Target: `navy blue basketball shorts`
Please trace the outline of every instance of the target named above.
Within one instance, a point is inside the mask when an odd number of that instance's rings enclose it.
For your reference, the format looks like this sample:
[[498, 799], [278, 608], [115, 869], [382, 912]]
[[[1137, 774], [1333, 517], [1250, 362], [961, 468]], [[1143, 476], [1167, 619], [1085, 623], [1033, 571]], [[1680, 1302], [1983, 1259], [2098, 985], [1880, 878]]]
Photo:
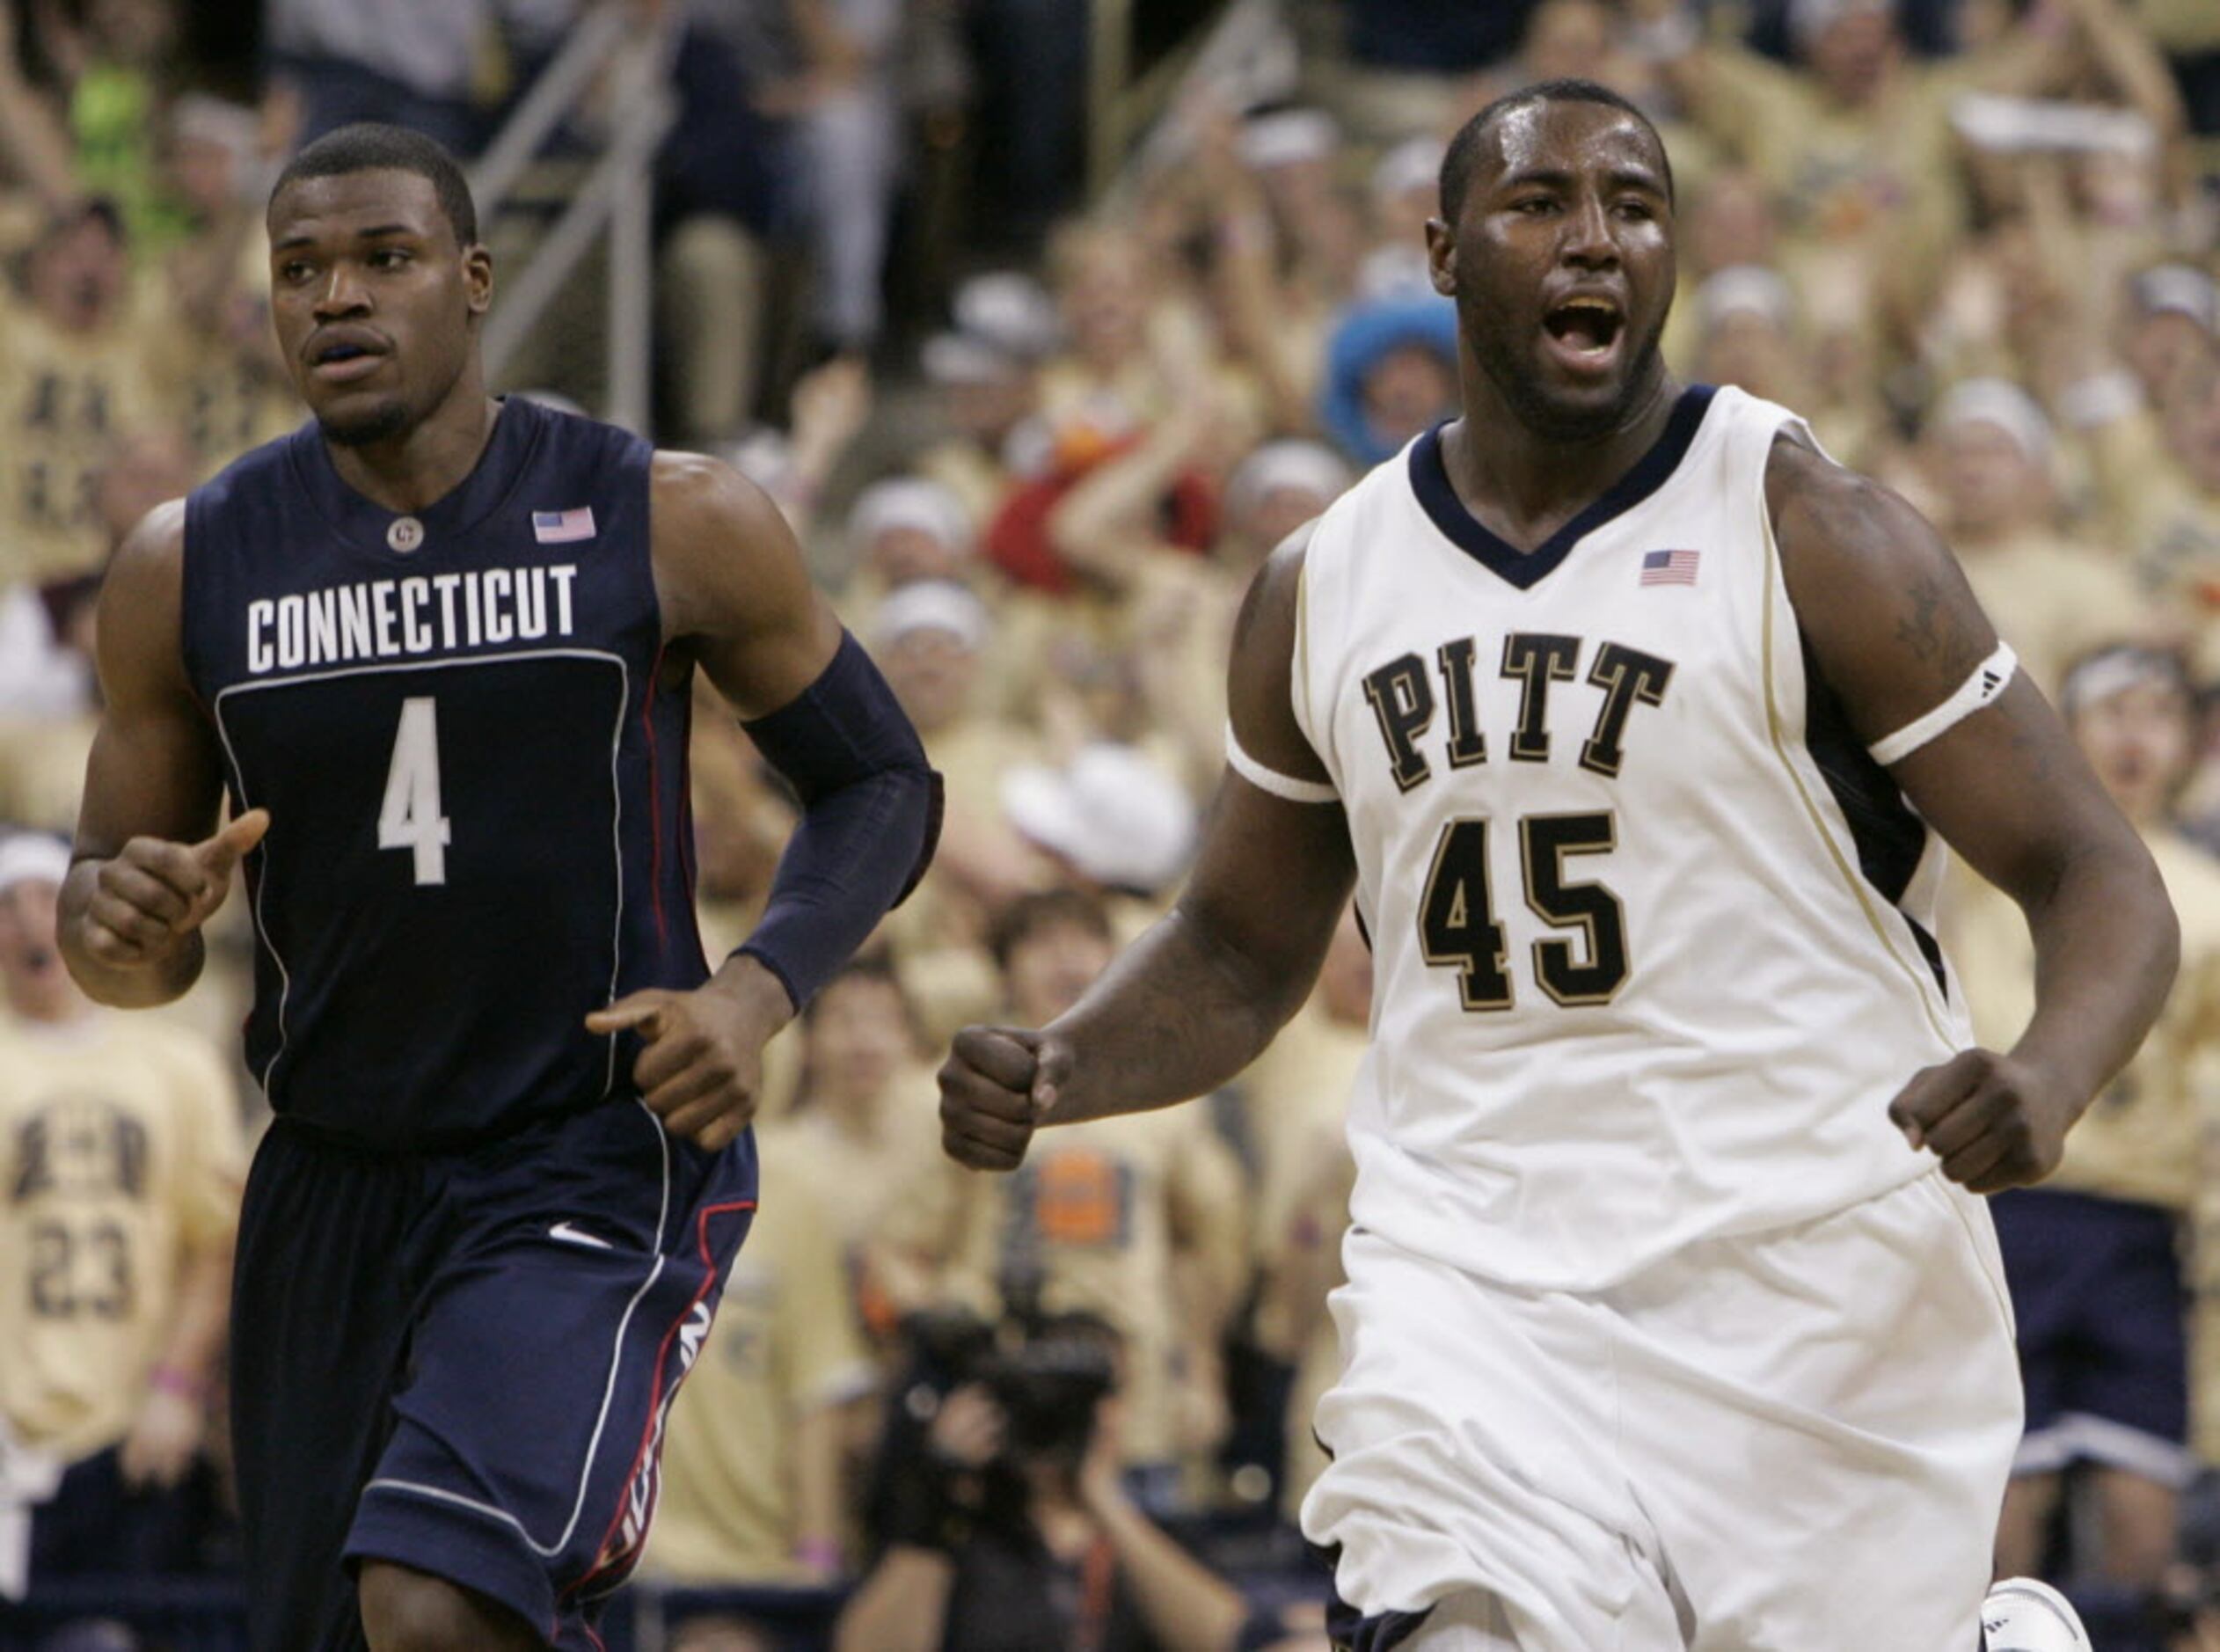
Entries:
[[2185, 1444], [2188, 1415], [2186, 1297], [2177, 1246], [2178, 1217], [2160, 1207], [2067, 1191], [2038, 1188], [2002, 1193], [1990, 1201], [2014, 1307], [2026, 1406], [2026, 1430], [2013, 1467], [2017, 1475], [2056, 1473], [2079, 1460], [2119, 1468], [2170, 1486], [2187, 1485], [2195, 1465]]
[[627, 1100], [539, 1124], [468, 1152], [417, 1157], [372, 1156], [278, 1120], [258, 1151], [245, 1197], [233, 1302], [232, 1404], [253, 1647], [259, 1652], [350, 1652], [363, 1647], [354, 1580], [363, 1562], [385, 1560], [442, 1576], [512, 1609], [563, 1652], [593, 1652], [599, 1604], [624, 1581], [640, 1553], [655, 1498], [661, 1437], [669, 1403], [703, 1343], [730, 1263], [753, 1217], [757, 1160], [750, 1135], [713, 1155], [669, 1135], [640, 1103]]

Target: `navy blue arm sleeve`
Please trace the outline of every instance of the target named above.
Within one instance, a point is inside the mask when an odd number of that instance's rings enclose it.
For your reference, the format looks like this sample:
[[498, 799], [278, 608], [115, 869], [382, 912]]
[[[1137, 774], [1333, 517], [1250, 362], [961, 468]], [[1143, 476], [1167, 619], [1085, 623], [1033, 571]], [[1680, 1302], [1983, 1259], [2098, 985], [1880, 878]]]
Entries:
[[940, 778], [929, 765], [921, 741], [881, 675], [853, 637], [844, 632], [835, 657], [815, 681], [790, 704], [743, 727], [764, 757], [794, 788], [805, 812], [779, 862], [763, 918], [739, 951], [755, 956], [781, 981], [799, 1011], [869, 936], [882, 917], [912, 890], [930, 863], [942, 817]]

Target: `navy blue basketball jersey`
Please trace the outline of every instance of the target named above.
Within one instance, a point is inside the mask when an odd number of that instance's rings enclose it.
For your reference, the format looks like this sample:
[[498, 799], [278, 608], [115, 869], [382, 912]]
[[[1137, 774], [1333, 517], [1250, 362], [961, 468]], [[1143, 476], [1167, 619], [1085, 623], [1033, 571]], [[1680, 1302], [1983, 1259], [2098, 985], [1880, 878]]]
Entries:
[[606, 1098], [625, 1082], [630, 1057], [581, 1025], [588, 1012], [633, 989], [697, 986], [708, 973], [695, 925], [686, 778], [689, 694], [658, 686], [661, 631], [650, 559], [649, 446], [625, 431], [509, 398], [473, 472], [439, 502], [413, 516], [390, 513], [344, 484], [314, 423], [248, 454], [187, 499], [182, 645], [190, 680], [215, 727], [234, 808], [267, 808], [273, 823], [246, 871], [257, 947], [256, 994], [245, 1031], [248, 1061], [277, 1111], [340, 1137], [385, 1149], [423, 1149], [480, 1139]]

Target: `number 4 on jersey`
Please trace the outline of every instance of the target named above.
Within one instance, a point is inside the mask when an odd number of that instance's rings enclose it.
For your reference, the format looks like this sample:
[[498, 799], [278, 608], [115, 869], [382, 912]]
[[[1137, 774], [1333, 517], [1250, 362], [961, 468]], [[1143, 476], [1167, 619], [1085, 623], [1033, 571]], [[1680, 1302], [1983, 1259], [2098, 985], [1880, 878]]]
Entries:
[[378, 822], [378, 845], [381, 850], [408, 848], [413, 854], [414, 881], [419, 886], [445, 883], [445, 847], [450, 841], [449, 820], [442, 813], [435, 698], [414, 697], [403, 702]]

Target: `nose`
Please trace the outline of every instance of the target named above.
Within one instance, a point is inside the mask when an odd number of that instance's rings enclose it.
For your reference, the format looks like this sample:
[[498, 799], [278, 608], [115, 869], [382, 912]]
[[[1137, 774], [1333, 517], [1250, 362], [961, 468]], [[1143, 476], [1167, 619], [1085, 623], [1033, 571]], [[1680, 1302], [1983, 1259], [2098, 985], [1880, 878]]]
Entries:
[[367, 288], [358, 280], [349, 263], [342, 259], [333, 261], [326, 280], [315, 302], [315, 313], [319, 320], [329, 320], [349, 315], [367, 312], [369, 308]]
[[1566, 216], [1561, 254], [1566, 262], [1587, 268], [1612, 267], [1618, 262], [1618, 253], [1603, 202], [1596, 194], [1581, 194]]

